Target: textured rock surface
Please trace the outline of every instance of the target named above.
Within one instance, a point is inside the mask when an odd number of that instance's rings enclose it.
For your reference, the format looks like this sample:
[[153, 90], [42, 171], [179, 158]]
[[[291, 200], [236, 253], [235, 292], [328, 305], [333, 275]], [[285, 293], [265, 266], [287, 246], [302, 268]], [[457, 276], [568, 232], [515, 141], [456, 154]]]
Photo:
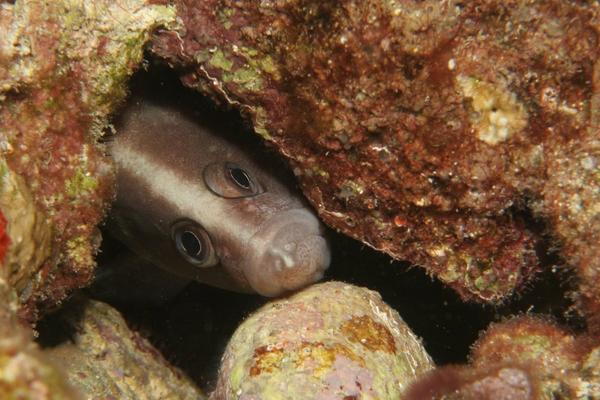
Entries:
[[37, 317], [37, 307], [52, 307], [62, 300], [71, 289], [87, 284], [93, 272], [94, 256], [99, 240], [96, 227], [112, 194], [112, 172], [110, 164], [94, 141], [107, 124], [108, 115], [125, 94], [125, 80], [141, 61], [143, 46], [153, 28], [174, 21], [174, 9], [149, 4], [141, 0], [101, 1], [69, 0], [46, 2], [24, 0], [0, 3], [0, 148], [2, 179], [2, 212], [8, 221], [8, 233], [20, 235], [11, 240], [6, 263], [23, 304], [20, 315], [33, 322]]
[[211, 395], [210, 399], [249, 399], [258, 400], [314, 398], [319, 399], [393, 399], [398, 398], [409, 382], [433, 367], [433, 363], [416, 337], [396, 312], [384, 303], [376, 292], [340, 282], [329, 282], [315, 285], [288, 298], [269, 303], [244, 321], [234, 334], [223, 357], [216, 390]]
[[[492, 389], [519, 399], [550, 393], [585, 398], [598, 392], [600, 356], [596, 341], [600, 327], [600, 238], [599, 207], [600, 112], [599, 7], [596, 1], [531, 0], [419, 1], [361, 1], [325, 2], [313, 0], [261, 1], [175, 0], [184, 28], [166, 30], [154, 41], [154, 52], [185, 71], [185, 83], [239, 108], [254, 122], [254, 129], [290, 159], [305, 192], [328, 224], [392, 256], [420, 264], [468, 299], [498, 302], [523, 285], [538, 268], [534, 247], [538, 236], [522, 219], [529, 212], [542, 219], [567, 263], [577, 267], [581, 282], [579, 297], [591, 328], [590, 339], [573, 337], [550, 325], [527, 322], [493, 326], [477, 345], [471, 367], [440, 370], [431, 382], [434, 388], [463, 388], [464, 398], [497, 398]], [[155, 5], [169, 2], [132, 0], [108, 1], [63, 0], [50, 2], [0, 1], [0, 259], [4, 259], [0, 276], [18, 289], [18, 297], [0, 295], [7, 323], [0, 322], [1, 362], [10, 367], [0, 382], [1, 394], [22, 390], [68, 398], [62, 380], [39, 358], [29, 337], [13, 322], [18, 303], [23, 317], [34, 321], [39, 308], [55, 307], [71, 289], [85, 285], [92, 274], [97, 243], [95, 229], [110, 196], [111, 167], [94, 144], [115, 104], [124, 96], [124, 80], [141, 60], [142, 46], [152, 28], [173, 20], [173, 9]], [[283, 361], [275, 350], [263, 354], [267, 363]], [[326, 357], [329, 353], [318, 345], [305, 351]]]
[[146, 340], [128, 328], [126, 322], [116, 310], [104, 303], [77, 298], [78, 303], [70, 305], [57, 316], [52, 317], [56, 326], [73, 334], [65, 342], [55, 347], [45, 349], [46, 356], [60, 366], [68, 381], [82, 393], [85, 398], [136, 400], [161, 400], [165, 399], [182, 400], [186, 399], [201, 400], [205, 397], [184, 375], [168, 364]]
[[32, 335], [18, 323], [15, 313], [18, 303], [14, 291], [7, 286], [5, 282], [0, 279], [0, 398], [8, 400], [17, 399], [46, 400], [73, 400], [80, 399], [76, 392], [67, 385], [63, 375], [45, 358], [33, 342]]
[[0, 208], [3, 212], [6, 252], [0, 259], [3, 263], [0, 269], [0, 279], [22, 293], [30, 292], [33, 285], [32, 279], [42, 265], [50, 258], [52, 231], [46, 221], [44, 214], [37, 210], [28, 188], [21, 177], [9, 170], [4, 159], [0, 159]]
[[185, 66], [184, 83], [238, 107], [253, 120], [255, 131], [276, 145], [290, 160], [306, 194], [327, 224], [395, 257], [423, 265], [432, 274], [456, 289], [466, 299], [498, 302], [523, 285], [538, 267], [534, 246], [538, 236], [522, 223], [523, 209], [547, 219], [549, 229], [587, 281], [581, 288], [589, 316], [597, 314], [598, 294], [598, 189], [599, 25], [600, 7], [597, 2], [554, 1], [360, 1], [326, 2], [306, 0], [272, 1], [176, 0], [185, 29], [159, 34], [152, 49], [174, 65]]
[[420, 381], [409, 390], [408, 399], [538, 399], [587, 399], [596, 398], [600, 392], [599, 347], [587, 336], [576, 337], [557, 327], [554, 323], [531, 316], [521, 316], [501, 323], [493, 324], [480, 338], [473, 347], [470, 366], [456, 367], [442, 367]]
[[582, 307], [585, 311], [591, 331], [600, 337], [600, 61], [597, 61], [595, 69], [594, 94], [596, 100], [592, 105], [593, 119], [587, 136], [553, 149], [552, 159], [549, 163], [549, 177], [544, 186], [544, 200], [539, 207], [545, 210], [558, 237], [562, 238], [564, 258], [578, 267], [579, 278], [581, 282], [579, 292]]

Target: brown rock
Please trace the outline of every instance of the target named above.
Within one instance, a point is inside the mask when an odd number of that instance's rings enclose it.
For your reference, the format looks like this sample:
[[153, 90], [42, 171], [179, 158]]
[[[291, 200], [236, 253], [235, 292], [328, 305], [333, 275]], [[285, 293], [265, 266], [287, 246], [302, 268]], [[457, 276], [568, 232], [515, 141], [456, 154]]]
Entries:
[[0, 399], [62, 400], [75, 400], [83, 398], [67, 384], [63, 375], [42, 353], [34, 342], [31, 332], [27, 329], [20, 325], [16, 317], [17, 300], [15, 292], [0, 278]]
[[[597, 279], [598, 220], [598, 102], [599, 6], [597, 2], [551, 1], [410, 1], [398, 2], [364, 1], [326, 2], [306, 0], [272, 1], [215, 1], [177, 0], [178, 12], [185, 27], [177, 32], [163, 31], [154, 41], [152, 50], [173, 65], [185, 66], [184, 83], [239, 108], [253, 120], [255, 130], [288, 157], [308, 198], [330, 226], [394, 257], [418, 264], [457, 290], [464, 299], [498, 302], [522, 286], [538, 268], [534, 247], [538, 235], [527, 228], [518, 210], [532, 210], [535, 215], [548, 219], [551, 234], [562, 243], [571, 261], [590, 280], [582, 288], [583, 293], [599, 293]], [[584, 294], [586, 308], [592, 311], [600, 302], [596, 294]]]

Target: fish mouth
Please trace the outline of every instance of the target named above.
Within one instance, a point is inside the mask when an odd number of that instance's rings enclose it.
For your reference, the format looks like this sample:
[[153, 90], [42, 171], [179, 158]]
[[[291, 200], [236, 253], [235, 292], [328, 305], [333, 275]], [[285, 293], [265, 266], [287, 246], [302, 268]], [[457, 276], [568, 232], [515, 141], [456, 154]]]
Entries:
[[323, 234], [324, 228], [316, 216], [306, 209], [291, 209], [277, 214], [270, 218], [252, 237], [242, 269], [251, 287], [261, 295], [271, 297], [309, 285], [321, 279], [330, 262], [331, 255], [329, 245]]

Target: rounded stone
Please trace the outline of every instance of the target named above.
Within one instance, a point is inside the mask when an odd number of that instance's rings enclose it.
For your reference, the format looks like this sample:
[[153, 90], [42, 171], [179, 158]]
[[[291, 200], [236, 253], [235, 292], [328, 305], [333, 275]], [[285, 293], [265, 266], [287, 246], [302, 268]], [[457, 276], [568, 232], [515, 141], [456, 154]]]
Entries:
[[340, 282], [328, 282], [312, 286], [294, 295], [265, 305], [244, 321], [231, 338], [223, 357], [216, 389], [210, 399], [269, 400], [309, 398], [316, 399], [348, 399], [353, 398], [370, 399], [399, 398], [406, 387], [417, 377], [433, 368], [433, 363], [420, 341], [401, 318], [397, 312], [383, 302], [379, 294], [367, 289]]

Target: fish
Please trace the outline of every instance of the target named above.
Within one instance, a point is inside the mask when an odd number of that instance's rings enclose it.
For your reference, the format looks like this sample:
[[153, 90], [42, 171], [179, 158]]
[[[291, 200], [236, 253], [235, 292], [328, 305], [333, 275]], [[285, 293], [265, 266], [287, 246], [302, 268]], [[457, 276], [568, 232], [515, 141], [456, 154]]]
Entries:
[[116, 196], [109, 214], [109, 231], [138, 255], [155, 265], [181, 277], [225, 289], [274, 297], [309, 285], [321, 279], [330, 263], [331, 253], [323, 225], [301, 195], [274, 174], [273, 167], [257, 161], [257, 157], [251, 157], [246, 148], [227, 139], [215, 128], [203, 123], [201, 119], [183, 111], [175, 105], [139, 98], [129, 102], [115, 123], [115, 134], [107, 143], [107, 149], [116, 166]]

